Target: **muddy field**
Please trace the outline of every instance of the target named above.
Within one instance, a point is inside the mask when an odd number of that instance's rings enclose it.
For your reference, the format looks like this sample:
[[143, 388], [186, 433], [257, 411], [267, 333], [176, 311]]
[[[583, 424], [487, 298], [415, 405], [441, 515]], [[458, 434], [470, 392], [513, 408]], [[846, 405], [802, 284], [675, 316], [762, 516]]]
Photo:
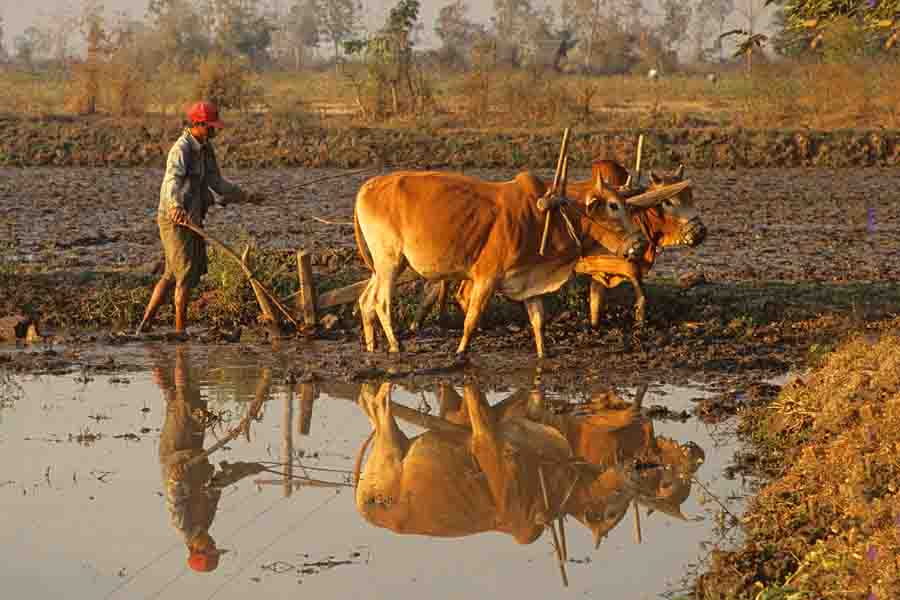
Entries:
[[[688, 171], [710, 235], [699, 248], [666, 250], [649, 276], [649, 325], [639, 332], [630, 328], [631, 289], [624, 285], [611, 294], [609, 316], [597, 331], [587, 326], [584, 282], [566, 288], [552, 300], [548, 339], [552, 355], [540, 365], [562, 383], [588, 378], [634, 382], [642, 374], [661, 372], [685, 379], [698, 372], [722, 381], [759, 381], [805, 364], [850, 331], [891, 327], [900, 299], [896, 283], [900, 269], [895, 240], [900, 229], [900, 210], [890, 192], [900, 184], [900, 174], [893, 170], [792, 170]], [[68, 342], [129, 342], [114, 332], [130, 330], [137, 322], [154, 279], [151, 271], [161, 254], [154, 220], [160, 171], [153, 169], [80, 169], [33, 168], [0, 170], [0, 221], [8, 233], [1, 304], [4, 314], [23, 312], [38, 314], [45, 330]], [[355, 249], [349, 221], [355, 192], [370, 173], [353, 175], [339, 170], [230, 170], [226, 174], [249, 190], [264, 193], [264, 205], [233, 205], [212, 210], [206, 228], [226, 239], [255, 238], [259, 247], [283, 252], [282, 278], [293, 279], [292, 253], [301, 247], [316, 253], [315, 274], [319, 291], [362, 279], [366, 275]], [[499, 300], [494, 301], [465, 364], [451, 356], [460, 332], [460, 315], [451, 313], [448, 331], [430, 321], [419, 335], [406, 337], [406, 353], [397, 358], [379, 354], [360, 360], [359, 323], [348, 309], [336, 312], [331, 328], [320, 328], [315, 338], [283, 342], [297, 345], [299, 369], [313, 375], [357, 379], [388, 372], [398, 377], [485, 367], [491, 372], [512, 372], [534, 362], [531, 334], [522, 307]], [[217, 283], [209, 281], [193, 307], [199, 341], [256, 343], [251, 301], [242, 306], [244, 321], [223, 324], [212, 317]], [[30, 353], [15, 356], [21, 370], [70, 366], [68, 358]], [[415, 290], [407, 287], [400, 309], [406, 317], [414, 307]], [[514, 171], [467, 171], [489, 179], [509, 178]], [[613, 361], [617, 369], [597, 369]]]
[[[734, 430], [733, 414], [766, 406], [776, 397], [786, 375], [816, 364], [845, 337], [863, 332], [873, 339], [898, 328], [900, 257], [897, 253], [900, 213], [895, 196], [900, 177], [896, 170], [871, 168], [856, 170], [794, 169], [687, 172], [710, 234], [700, 248], [665, 251], [648, 279], [648, 324], [641, 330], [631, 327], [632, 290], [621, 286], [610, 295], [610, 311], [597, 331], [588, 327], [584, 281], [570, 284], [549, 302], [548, 359], [535, 360], [531, 333], [521, 306], [495, 299], [466, 358], [453, 356], [460, 331], [460, 313], [452, 312], [447, 323], [428, 322], [418, 335], [404, 334], [405, 352], [398, 356], [361, 353], [359, 324], [349, 308], [336, 311], [313, 334], [273, 341], [254, 325], [255, 307], [248, 302], [225, 317], [219, 279], [209, 278], [193, 302], [192, 348], [211, 369], [230, 356], [276, 372], [280, 378], [334, 388], [374, 380], [394, 380], [413, 392], [473, 380], [496, 393], [539, 384], [575, 402], [603, 388], [632, 391], [637, 385], [682, 386], [678, 403], [662, 396], [645, 404], [645, 417], [663, 422]], [[76, 383], [146, 381], [149, 350], [166, 341], [169, 313], [163, 312], [160, 329], [140, 341], [122, 333], [134, 327], [149, 293], [160, 251], [154, 219], [161, 169], [0, 168], [0, 223], [7, 241], [0, 249], [0, 316], [22, 312], [38, 317], [48, 342], [27, 347], [0, 346], [0, 366], [14, 384], [31, 374], [74, 375]], [[225, 175], [268, 198], [262, 206], [236, 205], [211, 210], [207, 230], [233, 242], [254, 238], [259, 249], [275, 256], [283, 293], [290, 293], [296, 249], [312, 250], [318, 291], [354, 282], [366, 276], [348, 225], [356, 189], [370, 175], [323, 169], [227, 170]], [[754, 455], [729, 453], [716, 466], [715, 475], [753, 472]], [[407, 288], [397, 310], [406, 318], [414, 308], [418, 284]], [[710, 597], [730, 597], [727, 580], [719, 587], [706, 577], [703, 592]], [[466, 171], [492, 180], [510, 178], [514, 170]], [[736, 517], [721, 510], [719, 530], [735, 533]], [[356, 546], [339, 546], [326, 552], [360, 552]], [[701, 560], [710, 553], [684, 554], [686, 561]], [[723, 538], [704, 548], [719, 550]]]

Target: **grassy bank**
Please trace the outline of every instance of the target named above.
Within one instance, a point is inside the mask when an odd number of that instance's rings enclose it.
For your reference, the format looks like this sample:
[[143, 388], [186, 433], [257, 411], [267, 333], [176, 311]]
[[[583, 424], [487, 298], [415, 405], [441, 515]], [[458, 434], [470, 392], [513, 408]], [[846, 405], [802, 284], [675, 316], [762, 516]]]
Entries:
[[741, 549], [715, 555], [709, 572], [698, 580], [697, 596], [704, 599], [753, 598], [767, 599], [848, 598], [886, 599], [900, 597], [900, 428], [900, 323], [896, 322], [877, 342], [859, 335], [820, 359], [820, 365], [784, 389], [772, 405], [750, 411], [742, 415], [742, 428], [751, 435], [758, 453], [755, 461], [760, 472], [770, 478], [742, 520], [746, 539]]

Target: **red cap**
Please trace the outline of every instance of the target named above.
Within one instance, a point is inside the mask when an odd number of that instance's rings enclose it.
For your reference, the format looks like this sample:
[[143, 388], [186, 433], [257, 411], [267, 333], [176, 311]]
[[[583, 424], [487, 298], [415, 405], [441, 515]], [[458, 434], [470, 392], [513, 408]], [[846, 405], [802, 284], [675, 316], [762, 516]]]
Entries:
[[193, 571], [204, 572], [209, 572], [214, 570], [217, 568], [219, 561], [219, 553], [216, 551], [207, 552], [197, 551], [193, 551], [188, 558], [188, 564]]
[[192, 123], [203, 123], [210, 127], [221, 128], [226, 126], [219, 118], [218, 109], [214, 103], [203, 101], [199, 101], [190, 106], [187, 112], [187, 116]]

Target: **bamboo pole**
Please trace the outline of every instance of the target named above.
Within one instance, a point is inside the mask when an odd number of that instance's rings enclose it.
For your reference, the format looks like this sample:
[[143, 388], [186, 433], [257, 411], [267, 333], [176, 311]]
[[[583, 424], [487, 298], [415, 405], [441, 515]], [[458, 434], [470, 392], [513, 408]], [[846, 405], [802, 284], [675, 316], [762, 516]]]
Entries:
[[635, 167], [634, 174], [634, 180], [637, 186], [640, 186], [641, 177], [642, 155], [644, 139], [644, 134], [639, 135], [638, 143]]
[[315, 291], [311, 265], [311, 255], [304, 250], [297, 251], [297, 257], [299, 288], [299, 293], [297, 301], [298, 312], [304, 323], [309, 328], [314, 328], [317, 323]]
[[637, 501], [633, 501], [634, 519], [634, 539], [637, 544], [642, 544], [642, 535], [640, 519], [640, 512], [639, 507]]
[[300, 396], [300, 406], [297, 427], [300, 434], [305, 436], [309, 435], [311, 427], [311, 420], [313, 411], [313, 407], [317, 394], [316, 386], [311, 383], [299, 383], [298, 385]]
[[[570, 129], [565, 128], [559, 156], [553, 183], [550, 193], [551, 197], [559, 193], [559, 189], [567, 161], [567, 157], [569, 141]], [[544, 227], [541, 240], [540, 251], [540, 255], [544, 257], [549, 232], [550, 220], [551, 222], [552, 209], [548, 207], [545, 218]]]
[[293, 476], [293, 430], [292, 426], [293, 416], [293, 387], [289, 385], [286, 388], [282, 427], [283, 431], [282, 450], [282, 460], [285, 465], [285, 475], [283, 489], [284, 497], [290, 497], [293, 490], [292, 482]]

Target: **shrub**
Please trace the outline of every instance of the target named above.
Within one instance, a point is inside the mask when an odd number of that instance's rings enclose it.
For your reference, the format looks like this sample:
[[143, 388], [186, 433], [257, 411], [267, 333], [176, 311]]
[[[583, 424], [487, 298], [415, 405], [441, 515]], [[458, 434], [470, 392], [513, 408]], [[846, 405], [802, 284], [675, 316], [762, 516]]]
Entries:
[[194, 89], [194, 98], [202, 98], [213, 102], [223, 109], [231, 109], [248, 110], [254, 105], [262, 103], [264, 99], [264, 91], [252, 78], [248, 62], [244, 59], [234, 59], [215, 54], [211, 54], [200, 62], [198, 66], [198, 73]]

